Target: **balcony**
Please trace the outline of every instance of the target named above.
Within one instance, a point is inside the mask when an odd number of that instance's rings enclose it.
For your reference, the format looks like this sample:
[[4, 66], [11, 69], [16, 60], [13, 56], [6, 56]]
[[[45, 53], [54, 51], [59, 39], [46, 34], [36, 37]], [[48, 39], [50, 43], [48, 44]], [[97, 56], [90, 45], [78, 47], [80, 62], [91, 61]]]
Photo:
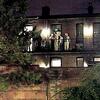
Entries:
[[89, 52], [93, 51], [92, 52], [98, 51], [100, 50], [99, 46], [100, 48], [100, 41], [97, 40], [93, 41], [93, 39], [88, 39], [88, 40], [84, 38], [80, 39], [78, 40], [80, 41], [76, 41], [76, 38], [71, 38], [71, 39], [70, 41], [66, 41], [63, 39], [59, 40], [61, 39], [53, 39], [55, 40], [50, 39], [46, 39], [42, 40], [43, 39], [38, 40], [40, 39], [35, 40], [31, 40], [29, 45], [28, 46], [24, 46], [22, 47], [23, 51], [34, 52], [84, 52], [91, 51]]
[[65, 52], [69, 51], [72, 52], [76, 51], [80, 51], [84, 50], [84, 48], [83, 43], [76, 43], [76, 39], [74, 38], [75, 39], [71, 39], [71, 41], [66, 41], [63, 39], [56, 39], [52, 40], [52, 39], [39, 40], [31, 41], [29, 46], [25, 47], [24, 46], [24, 51], [33, 52]]

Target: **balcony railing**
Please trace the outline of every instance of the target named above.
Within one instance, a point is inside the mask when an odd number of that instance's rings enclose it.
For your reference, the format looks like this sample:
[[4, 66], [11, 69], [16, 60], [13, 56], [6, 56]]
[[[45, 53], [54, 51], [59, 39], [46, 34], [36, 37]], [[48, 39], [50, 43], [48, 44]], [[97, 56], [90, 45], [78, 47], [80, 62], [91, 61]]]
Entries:
[[62, 39], [52, 39], [38, 40], [30, 41], [30, 44], [27, 46], [23, 46], [23, 50], [25, 51], [32, 52], [50, 52], [54, 51], [52, 52], [57, 51], [62, 51], [60, 52], [67, 51], [74, 52], [78, 51], [93, 50], [100, 50], [99, 45], [100, 47], [99, 43], [100, 45], [100, 41], [94, 44], [93, 39], [91, 43], [91, 39], [89, 44], [89, 41], [84, 41], [83, 37], [82, 39], [79, 39], [83, 41], [76, 41], [76, 38], [71, 38], [70, 41], [69, 41]]

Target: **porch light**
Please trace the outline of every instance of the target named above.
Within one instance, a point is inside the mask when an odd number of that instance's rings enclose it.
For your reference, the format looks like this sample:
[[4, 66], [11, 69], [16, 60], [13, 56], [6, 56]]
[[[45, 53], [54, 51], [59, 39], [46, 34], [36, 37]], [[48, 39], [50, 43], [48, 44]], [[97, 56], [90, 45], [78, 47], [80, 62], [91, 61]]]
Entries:
[[50, 28], [47, 27], [43, 28], [43, 29], [41, 33], [41, 37], [44, 39], [47, 39], [50, 35]]
[[87, 38], [92, 38], [93, 34], [93, 26], [91, 25], [85, 25], [84, 28], [84, 37]]

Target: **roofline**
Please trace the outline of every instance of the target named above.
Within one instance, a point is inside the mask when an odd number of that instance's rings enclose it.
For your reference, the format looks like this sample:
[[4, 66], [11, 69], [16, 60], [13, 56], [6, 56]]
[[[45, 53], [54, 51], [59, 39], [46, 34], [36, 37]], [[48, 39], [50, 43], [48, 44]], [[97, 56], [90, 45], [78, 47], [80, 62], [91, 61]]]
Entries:
[[85, 17], [100, 17], [100, 13], [95, 13], [91, 14], [85, 13], [83, 14], [70, 14], [56, 15], [52, 15], [44, 17], [45, 16], [27, 16], [27, 18], [40, 19], [50, 19], [63, 18], [72, 18]]

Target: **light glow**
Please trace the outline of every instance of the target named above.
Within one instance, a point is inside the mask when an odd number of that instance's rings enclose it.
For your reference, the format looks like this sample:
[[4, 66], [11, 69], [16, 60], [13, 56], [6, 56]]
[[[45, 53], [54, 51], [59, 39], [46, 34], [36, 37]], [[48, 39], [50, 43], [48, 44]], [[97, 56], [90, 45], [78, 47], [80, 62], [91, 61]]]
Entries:
[[28, 32], [33, 30], [33, 26], [26, 26], [24, 30]]
[[85, 25], [84, 28], [84, 37], [89, 38], [91, 38], [93, 35], [93, 26], [91, 25]]
[[39, 63], [39, 67], [45, 68], [49, 68], [50, 67], [48, 63], [47, 66], [44, 62], [40, 62], [42, 63]]
[[84, 61], [84, 67], [88, 67], [88, 65], [86, 61]]
[[45, 29], [44, 27], [41, 33], [41, 37], [44, 39], [47, 39], [50, 35], [50, 28], [45, 27]]
[[100, 62], [100, 58], [94, 58], [94, 61], [99, 62]]

